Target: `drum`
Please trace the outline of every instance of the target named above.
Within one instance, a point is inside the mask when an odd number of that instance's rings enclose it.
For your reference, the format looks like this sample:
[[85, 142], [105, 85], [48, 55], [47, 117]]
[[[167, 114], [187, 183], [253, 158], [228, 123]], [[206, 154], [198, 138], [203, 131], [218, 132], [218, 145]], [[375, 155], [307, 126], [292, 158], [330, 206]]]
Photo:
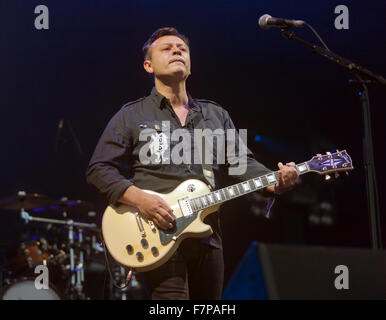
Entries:
[[61, 300], [61, 297], [58, 291], [54, 285], [50, 283], [47, 289], [41, 288], [43, 289], [38, 289], [35, 285], [35, 278], [22, 278], [21, 279], [15, 280], [4, 289], [4, 293], [2, 297], [3, 300]]
[[38, 241], [30, 241], [24, 242], [20, 244], [16, 251], [9, 254], [8, 258], [11, 270], [16, 275], [24, 274], [25, 272], [29, 273], [36, 265], [41, 264], [47, 265], [53, 258], [53, 256], [50, 252], [51, 248], [48, 243], [43, 237]]

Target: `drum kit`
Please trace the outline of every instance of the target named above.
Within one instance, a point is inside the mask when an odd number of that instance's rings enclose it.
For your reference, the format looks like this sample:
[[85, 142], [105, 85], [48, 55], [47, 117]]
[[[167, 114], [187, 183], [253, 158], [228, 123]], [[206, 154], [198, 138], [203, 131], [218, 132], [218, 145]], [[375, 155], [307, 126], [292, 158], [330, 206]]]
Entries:
[[[16, 245], [0, 244], [0, 249], [3, 253], [6, 262], [0, 274], [2, 274], [0, 298], [4, 300], [76, 300], [107, 299], [120, 300], [146, 298], [143, 285], [138, 274], [133, 273], [129, 286], [122, 286], [122, 289], [118, 289], [117, 283], [124, 284], [127, 276], [127, 269], [117, 264], [110, 271], [110, 280], [106, 284], [106, 264], [108, 268], [112, 263], [108, 258], [100, 240], [100, 229], [97, 224], [94, 205], [88, 202], [80, 200], [69, 200], [65, 198], [55, 200], [41, 194], [20, 192], [15, 196], [0, 199], [0, 211], [15, 211], [20, 213], [20, 217], [26, 225], [32, 224], [42, 226], [37, 234], [30, 235], [27, 240]], [[47, 285], [43, 286], [45, 280]]]

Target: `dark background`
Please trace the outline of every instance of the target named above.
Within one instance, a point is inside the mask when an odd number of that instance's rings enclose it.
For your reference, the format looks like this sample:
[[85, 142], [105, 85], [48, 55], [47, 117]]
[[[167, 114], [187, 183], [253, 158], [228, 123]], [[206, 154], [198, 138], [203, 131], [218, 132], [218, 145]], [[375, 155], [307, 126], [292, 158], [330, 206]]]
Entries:
[[[363, 137], [362, 111], [357, 88], [348, 84], [349, 73], [298, 44], [283, 38], [278, 29], [263, 30], [257, 26], [258, 17], [267, 12], [273, 16], [306, 20], [317, 30], [331, 50], [380, 74], [386, 75], [385, 1], [249, 1], [245, 0], [233, 1], [40, 1], [2, 0], [0, 7], [1, 65], [1, 122], [0, 129], [1, 149], [0, 198], [14, 195], [20, 190], [45, 194], [56, 199], [63, 196], [90, 201], [95, 204], [101, 217], [106, 205], [105, 201], [85, 180], [85, 169], [98, 139], [110, 118], [127, 102], [149, 94], [152, 84], [142, 67], [142, 45], [156, 28], [172, 25], [189, 37], [191, 45], [192, 74], [186, 85], [193, 97], [217, 101], [228, 110], [237, 127], [248, 129], [248, 144], [258, 159], [271, 169], [276, 169], [277, 162], [304, 162], [317, 153], [346, 149], [352, 158], [355, 169], [350, 176], [327, 182], [319, 175], [306, 175], [297, 189], [277, 200], [269, 221], [259, 214], [259, 207], [241, 199], [225, 205], [222, 219], [227, 282], [251, 241], [330, 246], [371, 248], [362, 153]], [[383, 187], [386, 178], [384, 166], [385, 112], [385, 87], [370, 85], [370, 96], [376, 170], [379, 190], [383, 235], [385, 232]], [[20, 242], [20, 234], [25, 228], [15, 212], [0, 212], [0, 242]], [[47, 5], [50, 11], [50, 30], [34, 29], [34, 8], [41, 3]], [[334, 8], [342, 3], [349, 7], [349, 30], [336, 30]], [[295, 29], [297, 35], [319, 45], [318, 41], [308, 29]], [[66, 125], [58, 138], [58, 123], [62, 118]], [[261, 143], [254, 140], [256, 135], [263, 137]]]

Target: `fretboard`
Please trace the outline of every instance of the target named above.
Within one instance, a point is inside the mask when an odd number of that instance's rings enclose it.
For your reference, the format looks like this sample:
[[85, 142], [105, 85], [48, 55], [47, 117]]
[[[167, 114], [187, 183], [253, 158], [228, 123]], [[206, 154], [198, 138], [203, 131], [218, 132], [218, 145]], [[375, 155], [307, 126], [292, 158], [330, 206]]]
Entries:
[[[275, 184], [278, 179], [278, 171], [271, 173], [254, 178], [217, 190], [206, 194], [202, 196], [190, 199], [190, 205], [194, 211], [198, 211], [212, 206], [244, 195]], [[295, 167], [300, 176], [301, 175], [310, 171], [308, 166], [306, 162], [294, 166]]]

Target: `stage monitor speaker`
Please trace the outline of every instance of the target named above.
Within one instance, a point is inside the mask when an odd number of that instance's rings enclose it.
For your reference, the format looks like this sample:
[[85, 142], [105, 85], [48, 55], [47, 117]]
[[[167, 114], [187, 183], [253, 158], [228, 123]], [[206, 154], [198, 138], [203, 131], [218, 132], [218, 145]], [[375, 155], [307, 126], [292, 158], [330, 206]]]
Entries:
[[241, 300], [290, 299], [328, 299], [332, 300], [339, 299], [386, 299], [386, 251], [354, 248], [317, 247], [311, 246], [282, 245], [258, 243], [256, 241], [251, 244], [224, 291], [223, 299]]

